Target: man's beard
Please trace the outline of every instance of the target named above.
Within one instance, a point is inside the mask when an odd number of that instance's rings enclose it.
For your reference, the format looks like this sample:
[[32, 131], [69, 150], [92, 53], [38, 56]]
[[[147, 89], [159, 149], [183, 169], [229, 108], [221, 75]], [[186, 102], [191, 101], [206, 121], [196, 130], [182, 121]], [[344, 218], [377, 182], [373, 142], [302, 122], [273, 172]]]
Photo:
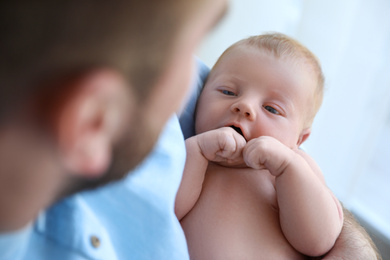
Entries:
[[151, 151], [159, 136], [161, 129], [157, 129], [153, 124], [148, 124], [146, 120], [141, 115], [133, 118], [132, 122], [126, 131], [123, 132], [123, 137], [118, 141], [116, 146], [113, 147], [112, 158], [112, 162], [109, 168], [100, 178], [92, 179], [79, 179], [74, 181], [71, 188], [65, 195], [69, 195], [76, 192], [96, 188], [111, 182], [120, 180], [128, 174], [131, 174], [131, 172]]

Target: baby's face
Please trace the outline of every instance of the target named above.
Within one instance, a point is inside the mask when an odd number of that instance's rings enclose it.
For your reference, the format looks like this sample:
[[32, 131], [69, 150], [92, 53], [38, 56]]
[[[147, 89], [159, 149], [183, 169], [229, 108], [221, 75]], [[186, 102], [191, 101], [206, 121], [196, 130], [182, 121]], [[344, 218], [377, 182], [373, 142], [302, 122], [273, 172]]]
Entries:
[[260, 136], [272, 136], [291, 148], [297, 148], [302, 141], [302, 135], [306, 133], [305, 124], [307, 116], [312, 110], [312, 99], [317, 80], [310, 71], [302, 66], [295, 65], [286, 59], [279, 59], [251, 47], [237, 47], [225, 55], [211, 74], [199, 99], [196, 120], [196, 132], [200, 133], [226, 126], [235, 126], [236, 131], [241, 132], [247, 141]]

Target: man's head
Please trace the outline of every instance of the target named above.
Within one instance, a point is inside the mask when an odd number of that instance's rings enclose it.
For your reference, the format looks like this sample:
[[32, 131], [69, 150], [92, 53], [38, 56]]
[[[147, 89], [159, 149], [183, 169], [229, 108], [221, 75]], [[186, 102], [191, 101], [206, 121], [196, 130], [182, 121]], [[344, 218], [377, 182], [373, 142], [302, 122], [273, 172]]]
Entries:
[[[169, 0], [85, 1], [15, 1], [1, 1], [0, 8], [0, 54], [2, 58], [0, 62], [0, 166], [0, 181], [3, 198], [0, 202], [1, 212], [9, 212], [8, 216], [0, 213], [0, 224], [15, 215], [25, 220], [38, 209], [48, 205], [57, 197], [87, 186], [94, 186], [113, 179], [119, 179], [148, 153], [167, 119], [178, 108], [188, 86], [192, 71], [193, 53], [202, 38], [220, 16], [226, 4], [224, 0], [202, 1]], [[26, 194], [30, 195], [30, 203], [26, 203]], [[21, 207], [11, 207], [12, 203]]]
[[318, 60], [309, 50], [296, 41], [282, 34], [266, 34], [245, 39], [236, 43], [227, 49], [219, 59], [210, 73], [198, 104], [196, 122], [196, 132], [202, 132], [224, 126], [234, 126], [248, 140], [265, 135], [274, 137], [291, 148], [296, 147], [306, 140], [309, 135], [312, 122], [322, 102], [324, 79]]

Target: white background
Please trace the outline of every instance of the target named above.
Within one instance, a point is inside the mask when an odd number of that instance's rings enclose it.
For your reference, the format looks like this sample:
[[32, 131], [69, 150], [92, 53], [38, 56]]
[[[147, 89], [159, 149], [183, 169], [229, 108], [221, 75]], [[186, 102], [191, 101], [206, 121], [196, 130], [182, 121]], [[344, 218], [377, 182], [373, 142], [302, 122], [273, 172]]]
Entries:
[[324, 172], [327, 183], [344, 205], [390, 240], [390, 185], [390, 173], [388, 161], [390, 161], [390, 0], [275, 0], [271, 1], [259, 0], [231, 0], [229, 13], [223, 21], [206, 40], [199, 50], [198, 55], [210, 68], [222, 52], [233, 43], [245, 37], [270, 31], [278, 31], [289, 35], [299, 40], [316, 54], [321, 61], [326, 79], [326, 90], [323, 105], [314, 122], [312, 134], [303, 147], [316, 160]]

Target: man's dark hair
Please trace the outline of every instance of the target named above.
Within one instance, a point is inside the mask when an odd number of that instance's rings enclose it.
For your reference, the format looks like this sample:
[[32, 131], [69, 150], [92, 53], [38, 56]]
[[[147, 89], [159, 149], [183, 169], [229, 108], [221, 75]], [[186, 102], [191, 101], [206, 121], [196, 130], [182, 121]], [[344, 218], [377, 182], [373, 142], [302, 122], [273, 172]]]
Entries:
[[180, 28], [196, 6], [200, 5], [200, 1], [174, 0], [112, 0], [108, 1], [90, 0], [67, 0], [63, 1], [43, 0], [32, 1], [28, 0], [0, 1], [0, 58], [0, 120], [28, 97], [39, 92], [46, 82], [55, 81], [55, 79], [78, 73], [97, 66], [107, 66], [118, 70], [127, 78], [140, 98], [147, 96], [149, 89], [163, 70], [169, 58]]

